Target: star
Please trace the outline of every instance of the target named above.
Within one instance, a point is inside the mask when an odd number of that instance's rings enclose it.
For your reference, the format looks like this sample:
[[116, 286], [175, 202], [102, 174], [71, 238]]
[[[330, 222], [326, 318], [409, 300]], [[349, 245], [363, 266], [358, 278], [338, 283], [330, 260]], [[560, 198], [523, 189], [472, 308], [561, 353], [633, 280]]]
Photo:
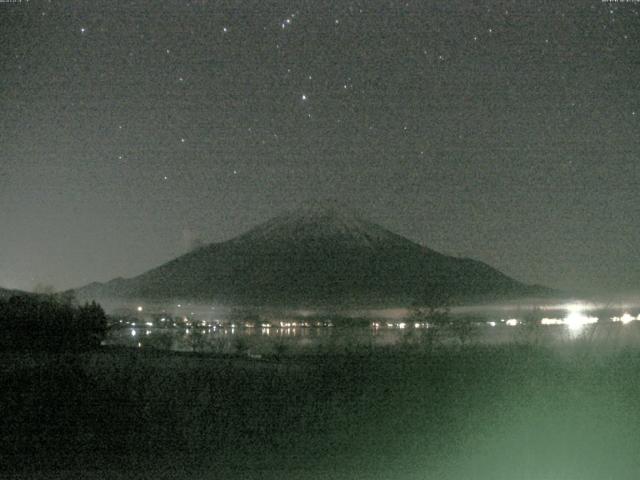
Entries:
[[185, 143], [186, 141], [186, 139], [185, 138], [181, 138], [181, 143]]
[[306, 101], [308, 97], [307, 98], [306, 94], [301, 94], [303, 95], [301, 97], [302, 101]]
[[80, 29], [81, 33], [85, 33], [86, 32], [86, 28], [85, 27], [81, 27]]

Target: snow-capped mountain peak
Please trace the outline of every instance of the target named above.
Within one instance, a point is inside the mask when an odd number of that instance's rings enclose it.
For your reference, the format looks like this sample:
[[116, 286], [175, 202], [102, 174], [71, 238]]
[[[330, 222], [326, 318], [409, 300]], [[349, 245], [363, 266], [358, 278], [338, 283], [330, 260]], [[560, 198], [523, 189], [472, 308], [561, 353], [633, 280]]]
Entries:
[[310, 204], [278, 216], [258, 226], [239, 237], [237, 241], [250, 242], [254, 241], [263, 242], [295, 242], [333, 239], [355, 245], [372, 247], [383, 244], [412, 244], [408, 240], [358, 216], [349, 209], [336, 204], [323, 202]]

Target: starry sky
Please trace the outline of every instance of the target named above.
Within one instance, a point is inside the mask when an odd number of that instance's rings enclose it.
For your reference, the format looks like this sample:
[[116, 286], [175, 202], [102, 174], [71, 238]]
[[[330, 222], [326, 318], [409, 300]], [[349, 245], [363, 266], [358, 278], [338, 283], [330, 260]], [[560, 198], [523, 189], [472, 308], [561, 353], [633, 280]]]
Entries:
[[609, 292], [640, 291], [640, 2], [567, 1], [281, 1], [132, 0], [128, 1], [22, 1], [0, 3], [0, 286], [27, 289], [42, 283], [60, 289], [141, 273], [189, 250], [196, 243], [226, 240], [279, 213], [311, 199], [334, 199], [390, 229], [441, 252], [480, 259], [521, 280], [561, 288]]

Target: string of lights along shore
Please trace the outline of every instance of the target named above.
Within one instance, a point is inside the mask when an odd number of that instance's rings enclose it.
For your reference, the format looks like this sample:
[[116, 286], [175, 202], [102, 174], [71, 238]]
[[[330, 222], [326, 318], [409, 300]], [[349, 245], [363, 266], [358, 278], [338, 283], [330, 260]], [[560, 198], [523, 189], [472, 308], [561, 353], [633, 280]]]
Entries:
[[70, 0], [0, 2], [0, 226], [0, 286], [29, 290], [44, 284], [60, 290], [119, 277], [131, 277], [204, 244], [224, 241], [281, 212], [308, 201], [333, 199], [388, 229], [440, 252], [479, 259], [526, 283], [597, 291], [632, 291], [638, 284], [640, 218], [636, 193], [640, 178], [640, 93], [638, 53], [640, 49], [640, 3], [591, 0], [553, 2], [469, 1], [163, 1], [91, 2]]

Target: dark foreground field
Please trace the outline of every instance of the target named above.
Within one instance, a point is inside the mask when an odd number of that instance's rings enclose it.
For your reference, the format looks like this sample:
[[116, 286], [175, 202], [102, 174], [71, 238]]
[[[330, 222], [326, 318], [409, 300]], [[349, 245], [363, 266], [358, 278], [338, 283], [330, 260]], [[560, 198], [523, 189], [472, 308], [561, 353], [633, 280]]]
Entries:
[[519, 479], [637, 479], [640, 467], [640, 351], [625, 350], [603, 354], [584, 344], [552, 349], [517, 346], [449, 348], [425, 354], [389, 350], [288, 358], [270, 361], [141, 351], [113, 350], [68, 355], [2, 354], [0, 385], [0, 478], [228, 479]]

